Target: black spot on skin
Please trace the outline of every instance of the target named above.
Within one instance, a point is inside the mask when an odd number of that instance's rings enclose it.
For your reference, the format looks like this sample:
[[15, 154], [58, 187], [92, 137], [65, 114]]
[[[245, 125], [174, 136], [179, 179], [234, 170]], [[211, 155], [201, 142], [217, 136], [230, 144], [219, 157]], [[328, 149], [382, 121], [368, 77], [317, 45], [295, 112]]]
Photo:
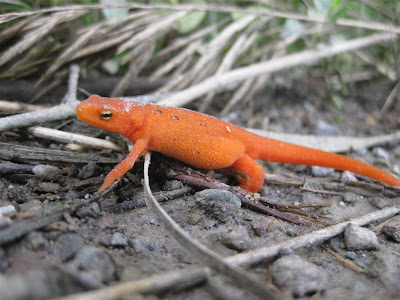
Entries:
[[173, 115], [172, 118], [174, 120], [179, 120], [179, 118], [177, 116]]
[[177, 141], [175, 137], [173, 140], [175, 143]]
[[154, 115], [161, 114], [159, 115], [164, 114], [162, 113], [164, 112], [159, 109], [158, 109], [154, 112], [153, 113]]

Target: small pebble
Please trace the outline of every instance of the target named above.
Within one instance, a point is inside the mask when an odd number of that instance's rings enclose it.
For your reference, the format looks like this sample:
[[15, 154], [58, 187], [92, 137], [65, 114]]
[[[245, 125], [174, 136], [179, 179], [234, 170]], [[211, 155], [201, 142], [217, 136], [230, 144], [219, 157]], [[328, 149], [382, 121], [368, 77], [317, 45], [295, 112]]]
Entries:
[[149, 222], [149, 224], [154, 225], [156, 224], [156, 221], [154, 219], [150, 219]]
[[94, 281], [105, 283], [115, 280], [116, 271], [116, 267], [113, 260], [109, 254], [105, 250], [91, 246], [84, 246], [76, 255], [73, 263], [81, 272], [87, 273], [91, 278]]
[[358, 182], [358, 180], [354, 174], [355, 173], [353, 173], [349, 171], [343, 171], [341, 177], [341, 182], [344, 183]]
[[257, 221], [253, 221], [251, 224], [251, 226], [254, 232], [257, 236], [260, 236], [264, 235], [267, 231], [269, 227], [271, 222], [269, 219], [264, 218], [262, 219]]
[[86, 179], [93, 177], [98, 176], [103, 173], [103, 169], [95, 163], [93, 162], [89, 162], [88, 164], [84, 166], [80, 172], [78, 174], [78, 178], [83, 180]]
[[389, 153], [384, 149], [380, 147], [377, 147], [373, 149], [373, 153], [379, 158], [381, 158], [387, 160], [389, 159]]
[[140, 254], [143, 255], [144, 255], [149, 248], [150, 247], [150, 243], [148, 239], [142, 236], [138, 236], [130, 240], [130, 242], [135, 252]]
[[43, 234], [37, 231], [34, 231], [30, 233], [24, 238], [24, 240], [28, 246], [26, 247], [32, 250], [37, 251], [41, 249], [49, 244], [48, 240], [43, 236]]
[[380, 209], [381, 209], [388, 206], [390, 203], [387, 199], [380, 197], [375, 197], [370, 200], [370, 204]]
[[306, 261], [296, 255], [290, 255], [288, 256], [284, 256], [275, 261], [272, 266], [272, 275], [276, 284], [280, 287], [283, 287], [289, 289], [295, 297], [300, 297], [313, 294], [325, 290], [327, 285], [327, 274], [324, 269]]
[[345, 257], [351, 260], [355, 260], [356, 258], [356, 253], [352, 251], [348, 251], [350, 252], [346, 252]]
[[60, 190], [60, 186], [58, 183], [48, 182], [40, 182], [40, 183], [34, 186], [33, 190], [38, 193], [42, 194], [51, 193], [56, 193]]
[[14, 216], [16, 214], [16, 210], [14, 206], [12, 205], [6, 205], [8, 206], [4, 206], [0, 207], [0, 216], [8, 216], [6, 217]]
[[283, 246], [279, 251], [279, 252], [282, 256], [287, 255], [292, 255], [294, 253], [291, 247], [287, 246]]
[[0, 228], [4, 228], [10, 226], [12, 224], [12, 220], [8, 217], [3, 215], [0, 215]]
[[400, 227], [392, 226], [388, 225], [384, 225], [382, 229], [382, 232], [391, 239], [397, 242], [398, 243], [400, 243]]
[[43, 206], [42, 202], [36, 199], [29, 201], [20, 205], [20, 208], [22, 212], [36, 212], [41, 213], [43, 210]]
[[318, 120], [316, 124], [315, 123], [315, 127], [314, 131], [315, 135], [324, 136], [336, 136], [340, 134], [339, 130], [329, 123], [323, 120]]
[[150, 248], [152, 251], [160, 253], [166, 253], [166, 252], [165, 248], [157, 246], [158, 245], [152, 245]]
[[394, 164], [392, 170], [393, 168], [393, 173], [397, 175], [398, 177], [400, 174], [400, 165], [398, 164]]
[[313, 176], [320, 177], [326, 177], [333, 173], [335, 170], [331, 168], [322, 167], [318, 166], [312, 166], [311, 168]]
[[15, 201], [19, 204], [26, 203], [24, 202], [28, 201], [28, 195], [25, 187], [21, 187], [12, 185], [9, 185], [7, 190], [8, 198], [11, 201]]
[[117, 232], [113, 234], [111, 241], [111, 245], [115, 247], [126, 247], [128, 244], [128, 238], [123, 234], [119, 232]]
[[322, 269], [323, 268], [327, 268], [328, 267], [328, 263], [325, 261], [324, 260], [321, 264]]
[[32, 170], [35, 176], [41, 180], [50, 181], [56, 181], [58, 180], [62, 177], [63, 173], [60, 169], [54, 166], [46, 165], [38, 165], [32, 168]]
[[198, 204], [205, 210], [206, 215], [207, 215], [221, 222], [221, 223], [225, 223], [230, 220], [234, 219], [239, 210], [241, 206], [241, 202], [238, 197], [227, 191], [214, 189], [209, 189], [198, 192], [194, 195], [196, 199]]
[[240, 225], [238, 225], [235, 229], [227, 233], [222, 236], [221, 241], [224, 245], [231, 249], [238, 250], [236, 251], [241, 251], [245, 250], [249, 248], [251, 244], [251, 239], [245, 227]]
[[344, 239], [347, 249], [352, 251], [361, 250], [375, 250], [379, 248], [379, 245], [376, 234], [370, 230], [366, 228], [360, 227], [350, 223], [346, 228], [344, 232]]
[[184, 186], [182, 182], [177, 180], [171, 180], [166, 182], [163, 187], [163, 190], [170, 191], [183, 188]]
[[56, 246], [60, 255], [62, 261], [65, 261], [73, 257], [84, 245], [84, 241], [82, 237], [78, 234], [72, 233], [68, 233], [60, 236], [57, 241]]
[[354, 203], [360, 200], [361, 200], [361, 196], [358, 195], [354, 193], [350, 192], [345, 192], [343, 197], [343, 201], [347, 203]]

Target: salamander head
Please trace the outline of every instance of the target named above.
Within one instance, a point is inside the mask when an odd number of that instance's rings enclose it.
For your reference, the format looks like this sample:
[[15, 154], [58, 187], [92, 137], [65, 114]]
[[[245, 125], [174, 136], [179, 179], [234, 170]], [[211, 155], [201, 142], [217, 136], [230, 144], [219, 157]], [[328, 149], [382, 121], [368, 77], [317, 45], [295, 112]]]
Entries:
[[82, 102], [77, 106], [76, 111], [78, 119], [97, 127], [108, 130], [120, 133], [126, 136], [133, 132], [137, 128], [143, 124], [144, 116], [144, 105], [141, 103], [121, 99], [101, 97], [97, 95], [92, 95], [86, 100]]

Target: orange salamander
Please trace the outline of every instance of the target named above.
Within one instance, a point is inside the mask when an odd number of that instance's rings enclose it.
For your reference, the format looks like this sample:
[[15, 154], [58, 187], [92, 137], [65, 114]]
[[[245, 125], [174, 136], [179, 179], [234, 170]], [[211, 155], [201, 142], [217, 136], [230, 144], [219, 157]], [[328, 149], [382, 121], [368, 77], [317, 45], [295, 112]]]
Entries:
[[160, 152], [184, 162], [192, 166], [204, 169], [218, 169], [233, 166], [243, 174], [237, 176], [242, 188], [251, 192], [259, 192], [264, 182], [264, 169], [255, 159], [274, 162], [313, 165], [351, 171], [374, 179], [392, 186], [400, 186], [400, 180], [390, 174], [370, 165], [345, 156], [283, 142], [254, 134], [234, 125], [211, 116], [185, 109], [150, 104], [146, 104], [114, 98], [105, 98], [97, 95], [93, 95], [77, 106], [76, 111], [79, 119], [92, 125], [122, 134], [134, 143], [134, 147], [127, 157], [108, 174], [98, 192], [107, 188], [132, 168], [139, 155], [146, 150]]

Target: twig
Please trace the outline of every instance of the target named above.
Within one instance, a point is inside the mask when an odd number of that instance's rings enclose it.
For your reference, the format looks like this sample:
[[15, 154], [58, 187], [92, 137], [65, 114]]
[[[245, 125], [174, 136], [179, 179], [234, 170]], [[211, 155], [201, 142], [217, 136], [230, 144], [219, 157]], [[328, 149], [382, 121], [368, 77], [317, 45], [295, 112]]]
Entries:
[[114, 143], [113, 142], [102, 139], [95, 138], [79, 134], [72, 133], [54, 129], [38, 126], [30, 127], [28, 130], [31, 134], [37, 137], [53, 140], [64, 143], [75, 143], [87, 147], [95, 149], [106, 149], [110, 150], [121, 151], [121, 147]]
[[27, 104], [22, 102], [10, 101], [0, 100], [0, 111], [10, 113], [14, 113], [23, 111], [27, 112], [29, 111], [33, 111], [42, 110], [48, 108], [47, 106], [41, 105], [37, 105]]
[[235, 256], [227, 258], [229, 262], [240, 265], [250, 265], [258, 263], [264, 260], [269, 259], [278, 255], [280, 250], [283, 247], [289, 247], [293, 249], [298, 249], [307, 246], [309, 246], [323, 242], [343, 232], [346, 226], [350, 223], [360, 226], [364, 226], [370, 223], [391, 217], [400, 213], [400, 208], [394, 207], [390, 207], [385, 209], [371, 213], [353, 220], [344, 222], [322, 229], [310, 233], [305, 235], [294, 238], [290, 240], [278, 243], [272, 246], [268, 246], [264, 247], [244, 253], [235, 255]]
[[360, 50], [356, 51], [355, 50], [355, 54], [363, 60], [369, 64], [373, 65], [378, 72], [387, 77], [392, 81], [394, 81], [398, 79], [398, 75], [397, 75], [395, 70], [387, 64], [385, 63], [376, 61], [376, 59], [365, 52]]
[[364, 269], [355, 264], [354, 262], [348, 259], [343, 258], [343, 257], [333, 250], [329, 248], [325, 247], [323, 247], [323, 249], [331, 254], [344, 266], [349, 268], [355, 272], [360, 273], [367, 274], [368, 272]]
[[277, 58], [267, 61], [236, 69], [230, 72], [208, 78], [202, 82], [177, 93], [172, 97], [168, 97], [158, 103], [173, 106], [182, 106], [207, 93], [219, 89], [223, 89], [235, 82], [240, 82], [249, 78], [267, 74], [305, 64], [313, 64], [324, 58], [332, 57], [337, 54], [357, 49], [378, 43], [388, 42], [393, 40], [393, 34], [389, 33], [374, 34], [364, 37], [345, 42], [332, 46], [328, 46], [321, 50], [307, 50], [298, 53]]
[[[166, 18], [162, 18], [159, 22], [153, 24], [137, 34], [129, 40], [123, 44], [118, 47], [117, 53], [120, 53], [129, 49], [146, 39], [155, 35], [157, 36], [163, 32], [167, 28], [172, 25], [175, 21], [184, 16], [188, 12], [182, 11], [172, 14]], [[132, 58], [128, 54], [128, 58], [124, 57], [123, 63], [125, 63]]]
[[131, 62], [128, 70], [118, 84], [111, 93], [111, 97], [119, 96], [124, 94], [131, 81], [138, 75], [147, 64], [150, 60], [153, 54], [153, 50], [155, 46], [155, 42], [150, 39], [145, 41], [139, 46], [137, 48], [141, 47], [143, 50], [141, 54], [137, 58]]
[[53, 162], [84, 163], [92, 162], [101, 163], [106, 163], [115, 164], [120, 162], [120, 160], [113, 158], [100, 156], [96, 154], [79, 153], [78, 156], [76, 152], [35, 147], [28, 146], [16, 145], [5, 143], [0, 142], [0, 159], [12, 161], [27, 162], [42, 162], [46, 163]]
[[77, 93], [79, 77], [80, 68], [77, 64], [72, 64], [69, 69], [69, 70], [68, 90], [62, 102], [65, 103], [75, 102], [77, 99]]
[[395, 87], [394, 87], [385, 101], [385, 102], [380, 112], [381, 114], [382, 115], [386, 113], [391, 106], [393, 102], [396, 97], [399, 97], [400, 91], [400, 81], [398, 81]]
[[276, 299], [270, 292], [266, 290], [262, 284], [256, 281], [249, 276], [248, 273], [237, 267], [226, 263], [223, 258], [192, 238], [163, 210], [157, 201], [152, 195], [149, 184], [148, 170], [150, 162], [150, 152], [147, 152], [145, 157], [144, 174], [144, 186], [146, 194], [146, 203], [148, 207], [163, 225], [165, 229], [178, 243], [184, 247], [204, 263], [212, 269], [217, 271], [224, 275], [228, 276], [236, 285], [253, 294], [256, 295], [262, 299]]
[[35, 111], [7, 117], [0, 119], [0, 132], [16, 129], [16, 128], [32, 126], [38, 124], [42, 124], [46, 122], [61, 120], [67, 119], [76, 115], [76, 107], [79, 101], [72, 101], [68, 103], [43, 110]]
[[80, 17], [89, 12], [86, 10], [82, 10], [78, 12], [74, 11], [68, 11], [57, 13], [45, 23], [41, 26], [29, 32], [18, 42], [11, 47], [6, 50], [0, 58], [0, 66], [2, 66], [9, 61], [29, 48], [34, 44], [39, 41], [49, 33], [53, 29], [59, 24], [63, 22], [68, 22]]
[[[133, 199], [129, 201], [114, 204], [104, 207], [104, 210], [111, 212], [120, 212], [135, 209], [139, 207], [146, 207], [146, 202], [141, 200], [144, 199], [144, 191], [141, 190], [141, 192], [134, 193]], [[184, 196], [191, 192], [193, 188], [185, 186], [179, 189], [168, 191], [163, 191], [153, 194], [157, 201], [166, 201]], [[1, 174], [1, 168], [0, 171]], [[1, 162], [0, 165], [1, 167]]]
[[56, 300], [99, 300], [118, 299], [128, 295], [134, 292], [144, 294], [157, 294], [173, 290], [185, 289], [205, 282], [207, 274], [211, 272], [209, 268], [205, 267], [195, 267], [190, 269], [174, 271], [156, 275], [136, 281], [132, 281], [116, 284], [116, 285], [93, 291], [89, 291], [58, 298]]

